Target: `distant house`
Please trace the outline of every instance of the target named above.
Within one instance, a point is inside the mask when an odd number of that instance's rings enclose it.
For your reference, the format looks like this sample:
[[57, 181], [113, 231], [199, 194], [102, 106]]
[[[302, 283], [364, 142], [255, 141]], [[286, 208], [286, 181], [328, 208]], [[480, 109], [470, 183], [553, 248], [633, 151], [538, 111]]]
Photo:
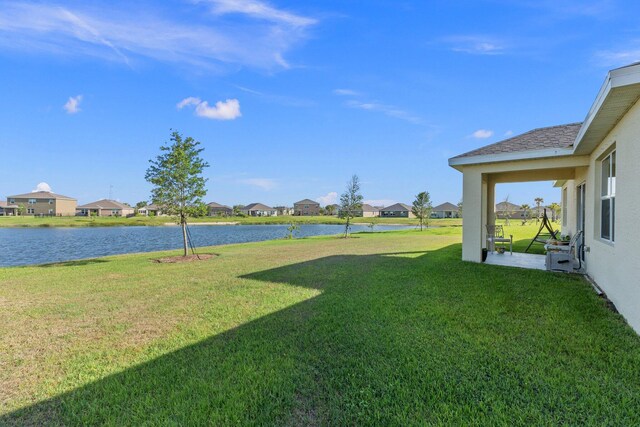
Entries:
[[525, 213], [521, 206], [505, 201], [495, 204], [495, 211], [496, 217], [500, 219], [504, 219], [508, 217], [511, 219], [522, 219], [525, 217]]
[[[355, 217], [378, 217], [380, 212], [379, 209], [368, 204], [362, 204], [361, 209], [357, 210], [353, 212]], [[342, 216], [343, 212], [340, 210], [338, 212], [338, 216]], [[338, 208], [339, 209], [339, 207], [337, 204]]]
[[240, 209], [244, 215], [251, 216], [277, 216], [277, 210], [261, 203], [252, 203]]
[[25, 210], [25, 215], [48, 216], [74, 216], [76, 212], [77, 200], [70, 197], [57, 194], [47, 191], [38, 191], [30, 193], [8, 196], [7, 203], [11, 205], [23, 206]]
[[445, 202], [433, 208], [431, 213], [431, 217], [436, 218], [459, 218], [459, 207], [449, 202]]
[[207, 204], [208, 210], [208, 215], [211, 216], [230, 216], [233, 214], [233, 210], [231, 207], [224, 205], [219, 204], [215, 202], [212, 202]]
[[18, 214], [19, 206], [15, 204], [8, 204], [8, 202], [4, 201], [0, 201], [0, 216], [14, 216]]
[[110, 216], [127, 217], [135, 214], [135, 209], [129, 205], [113, 200], [103, 199], [94, 202], [79, 206], [75, 209], [78, 216]]
[[294, 215], [299, 216], [318, 216], [320, 213], [320, 205], [319, 203], [309, 199], [305, 199], [294, 203]]
[[405, 204], [401, 203], [396, 203], [396, 204], [383, 208], [380, 212], [380, 217], [390, 217], [411, 218], [415, 218], [415, 215], [411, 211], [411, 207]]
[[294, 214], [294, 209], [290, 207], [282, 206], [277, 206], [273, 208], [276, 210], [278, 216], [290, 216]]
[[154, 204], [150, 204], [150, 205], [145, 206], [137, 209], [137, 213], [140, 215], [147, 216], [160, 216], [164, 215], [161, 208], [158, 206]]

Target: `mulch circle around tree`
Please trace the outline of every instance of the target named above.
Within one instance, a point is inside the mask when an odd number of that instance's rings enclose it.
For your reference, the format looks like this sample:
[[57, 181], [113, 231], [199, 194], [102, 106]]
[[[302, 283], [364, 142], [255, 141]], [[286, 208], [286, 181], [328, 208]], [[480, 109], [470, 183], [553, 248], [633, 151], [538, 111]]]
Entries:
[[195, 254], [197, 255], [178, 256], [166, 257], [157, 259], [153, 259], [152, 262], [159, 263], [184, 263], [202, 261], [208, 260], [212, 258], [219, 256], [215, 254]]

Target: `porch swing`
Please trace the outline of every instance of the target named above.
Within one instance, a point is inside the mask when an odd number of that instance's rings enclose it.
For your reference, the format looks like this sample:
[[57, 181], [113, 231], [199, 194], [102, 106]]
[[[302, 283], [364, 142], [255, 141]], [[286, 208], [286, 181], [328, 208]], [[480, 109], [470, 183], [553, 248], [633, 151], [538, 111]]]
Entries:
[[528, 246], [525, 251], [525, 253], [528, 252], [531, 247], [534, 243], [547, 244], [548, 240], [553, 239], [558, 239], [557, 235], [559, 231], [554, 231], [552, 227], [545, 208], [543, 214], [542, 222], [539, 229], [537, 233]]

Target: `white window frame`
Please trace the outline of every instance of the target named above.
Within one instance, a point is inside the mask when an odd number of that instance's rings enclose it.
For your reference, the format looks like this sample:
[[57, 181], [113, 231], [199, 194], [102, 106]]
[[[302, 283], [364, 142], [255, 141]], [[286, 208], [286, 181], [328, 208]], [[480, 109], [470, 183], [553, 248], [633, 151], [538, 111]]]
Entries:
[[[599, 237], [604, 241], [611, 243], [615, 243], [615, 201], [617, 168], [616, 155], [616, 150], [614, 149], [605, 156], [600, 162], [600, 208], [600, 220], [599, 224], [600, 230]], [[604, 219], [603, 201], [609, 201], [609, 234], [608, 238], [603, 235], [603, 228], [602, 226]], [[606, 178], [606, 184], [604, 183], [605, 179], [604, 173], [608, 169], [608, 174]], [[608, 166], [606, 169], [604, 165]]]

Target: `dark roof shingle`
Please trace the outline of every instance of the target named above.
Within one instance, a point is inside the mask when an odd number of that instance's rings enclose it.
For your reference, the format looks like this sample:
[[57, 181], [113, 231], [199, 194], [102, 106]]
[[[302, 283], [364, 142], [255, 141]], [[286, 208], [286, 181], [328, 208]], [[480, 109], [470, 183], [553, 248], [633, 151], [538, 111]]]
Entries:
[[574, 142], [583, 123], [580, 122], [561, 125], [534, 129], [525, 133], [470, 151], [454, 157], [455, 158], [471, 157], [485, 155], [520, 152], [558, 148], [569, 148]]
[[445, 202], [431, 209], [434, 211], [459, 211], [459, 207], [449, 202]]
[[56, 199], [73, 200], [77, 200], [74, 198], [46, 191], [34, 191], [34, 192], [16, 195], [8, 196], [8, 198], [25, 198], [46, 199]]
[[128, 209], [132, 209], [132, 207], [119, 202], [114, 200], [102, 199], [97, 201], [83, 205], [77, 207], [76, 209], [113, 209], [117, 210]]

